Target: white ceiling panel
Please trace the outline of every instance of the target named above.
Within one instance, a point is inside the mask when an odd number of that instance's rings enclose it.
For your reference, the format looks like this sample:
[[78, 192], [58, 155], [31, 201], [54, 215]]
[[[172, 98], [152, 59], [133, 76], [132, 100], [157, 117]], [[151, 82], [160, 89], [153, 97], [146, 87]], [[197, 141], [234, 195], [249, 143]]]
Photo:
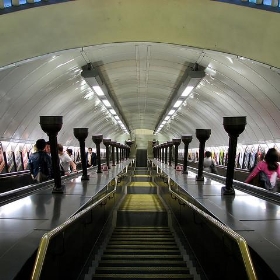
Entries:
[[[239, 138], [239, 143], [250, 144], [280, 140], [280, 128], [278, 124], [280, 103], [279, 93], [280, 89], [279, 70], [263, 64], [228, 54], [176, 45], [145, 42], [128, 42], [93, 46], [80, 49], [67, 50], [7, 66], [0, 71], [0, 111], [1, 123], [0, 132], [1, 140], [12, 141], [35, 142], [37, 138], [47, 137], [40, 127], [39, 120], [41, 115], [63, 115], [63, 126], [58, 135], [58, 141], [67, 145], [78, 145], [78, 141], [73, 135], [73, 127], [89, 127], [89, 136], [86, 141], [87, 146], [94, 146], [91, 138], [92, 134], [102, 134], [107, 138], [118, 141], [123, 141], [134, 135], [134, 130], [141, 129], [155, 130], [156, 127], [182, 82], [185, 71], [195, 63], [205, 68], [206, 75], [198, 86], [194, 90], [180, 109], [154, 138], [170, 140], [183, 134], [193, 134], [192, 147], [198, 147], [198, 142], [195, 136], [195, 130], [199, 128], [211, 128], [211, 135], [206, 144], [210, 146], [228, 145], [228, 137], [222, 125], [224, 116], [248, 116], [246, 129]], [[81, 76], [82, 66], [89, 64], [95, 67], [132, 134], [127, 136], [109, 113], [89, 86]]]

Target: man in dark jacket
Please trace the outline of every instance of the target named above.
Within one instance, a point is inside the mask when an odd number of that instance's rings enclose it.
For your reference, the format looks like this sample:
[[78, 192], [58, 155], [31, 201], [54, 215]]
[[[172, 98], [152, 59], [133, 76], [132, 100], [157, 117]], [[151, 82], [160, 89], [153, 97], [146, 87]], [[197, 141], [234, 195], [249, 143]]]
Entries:
[[38, 139], [36, 142], [36, 146], [37, 150], [36, 152], [30, 155], [28, 164], [31, 174], [32, 177], [35, 181], [40, 182], [48, 180], [52, 177], [52, 167], [51, 158], [44, 150], [46, 145], [46, 141], [43, 139]]
[[96, 153], [92, 152], [92, 147], [91, 149], [89, 146], [88, 151], [86, 154], [87, 167], [95, 166], [96, 164]]

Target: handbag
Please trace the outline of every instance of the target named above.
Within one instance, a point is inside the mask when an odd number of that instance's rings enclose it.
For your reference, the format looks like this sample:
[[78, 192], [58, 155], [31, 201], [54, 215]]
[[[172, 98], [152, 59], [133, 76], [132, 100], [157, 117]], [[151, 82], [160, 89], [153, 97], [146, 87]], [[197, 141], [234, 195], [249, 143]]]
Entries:
[[262, 171], [260, 171], [259, 174], [258, 186], [265, 189], [270, 190], [273, 188], [269, 179], [266, 173]]
[[217, 169], [215, 165], [213, 159], [212, 162], [210, 166], [211, 173], [217, 174]]
[[37, 174], [34, 178], [35, 181], [39, 183], [43, 182], [48, 180], [48, 176], [43, 173], [40, 169], [39, 167], [39, 170]]

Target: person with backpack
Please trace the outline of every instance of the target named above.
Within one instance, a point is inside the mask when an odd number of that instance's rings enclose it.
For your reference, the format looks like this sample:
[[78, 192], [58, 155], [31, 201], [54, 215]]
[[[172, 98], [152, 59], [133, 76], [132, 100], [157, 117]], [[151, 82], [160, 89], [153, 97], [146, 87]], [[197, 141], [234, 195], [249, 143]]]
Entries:
[[277, 178], [280, 178], [280, 167], [278, 163], [279, 159], [279, 155], [278, 151], [274, 148], [270, 148], [267, 152], [264, 158], [264, 160], [259, 161], [255, 167], [249, 175], [245, 181], [245, 183], [250, 183], [259, 175], [258, 186], [266, 189], [271, 190], [275, 187]]
[[38, 139], [36, 142], [35, 147], [36, 145], [36, 151], [30, 155], [30, 157], [28, 163], [32, 178], [38, 183], [51, 179], [52, 175], [52, 165], [51, 158], [44, 150], [46, 145], [46, 141], [43, 139]]

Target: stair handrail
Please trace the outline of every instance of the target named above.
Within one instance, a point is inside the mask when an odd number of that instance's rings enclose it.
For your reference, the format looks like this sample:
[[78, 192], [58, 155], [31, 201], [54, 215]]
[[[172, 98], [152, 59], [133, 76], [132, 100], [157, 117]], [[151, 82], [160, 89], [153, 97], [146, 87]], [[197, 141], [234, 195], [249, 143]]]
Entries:
[[169, 192], [176, 198], [180, 200], [194, 211], [204, 218], [213, 225], [218, 228], [227, 235], [236, 241], [237, 244], [241, 253], [241, 254], [246, 271], [249, 280], [257, 280], [257, 276], [255, 271], [246, 240], [241, 236], [229, 227], [225, 225], [213, 217], [203, 211], [191, 203], [186, 200], [178, 194], [171, 189], [170, 184], [168, 184], [169, 188]]
[[44, 234], [41, 239], [34, 267], [32, 274], [31, 280], [39, 280], [46, 255], [48, 247], [50, 240], [70, 226], [74, 222], [97, 206], [105, 200], [110, 199], [111, 195], [114, 195], [115, 192], [116, 194], [117, 182], [115, 177], [115, 184], [114, 189], [103, 197], [98, 200], [91, 205], [72, 216], [67, 220], [66, 221], [49, 232]]

